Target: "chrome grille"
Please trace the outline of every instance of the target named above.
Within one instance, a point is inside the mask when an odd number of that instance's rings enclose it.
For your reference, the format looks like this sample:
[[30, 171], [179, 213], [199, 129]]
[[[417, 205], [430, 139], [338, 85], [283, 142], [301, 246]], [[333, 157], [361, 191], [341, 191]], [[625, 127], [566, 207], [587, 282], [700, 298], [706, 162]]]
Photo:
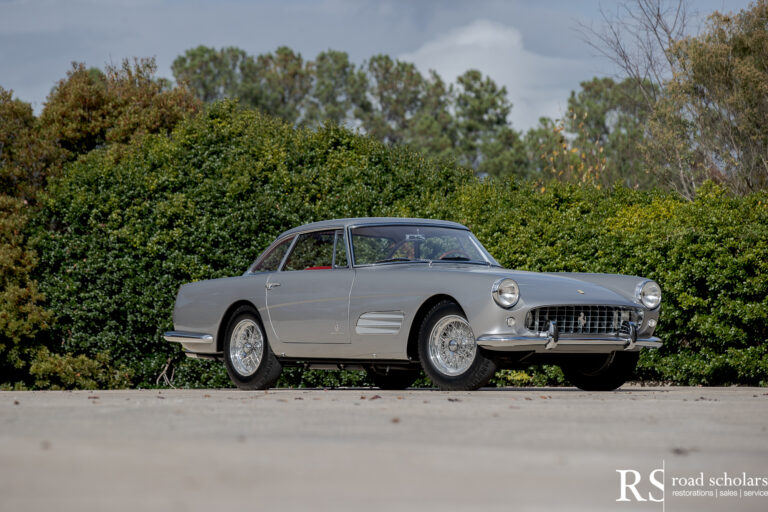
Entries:
[[623, 322], [628, 321], [634, 322], [640, 326], [643, 318], [643, 310], [639, 308], [603, 305], [564, 305], [534, 308], [526, 315], [526, 329], [537, 332], [546, 332], [550, 321], [556, 321], [560, 333], [585, 334], [614, 334], [618, 332]]

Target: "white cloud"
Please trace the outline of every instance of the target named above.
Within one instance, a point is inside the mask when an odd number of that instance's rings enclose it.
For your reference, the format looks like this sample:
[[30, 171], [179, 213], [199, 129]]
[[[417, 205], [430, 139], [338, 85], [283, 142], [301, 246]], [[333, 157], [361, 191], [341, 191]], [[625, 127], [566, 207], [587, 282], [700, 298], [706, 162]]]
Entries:
[[450, 31], [424, 44], [414, 52], [400, 55], [398, 59], [415, 63], [422, 73], [434, 68], [446, 81], [454, 82], [457, 77], [469, 69], [476, 69], [489, 76], [500, 86], [506, 86], [509, 98], [513, 104], [510, 120], [515, 129], [524, 130], [536, 125], [540, 116], [557, 118], [562, 116], [567, 107], [567, 100], [571, 90], [577, 89], [580, 81], [588, 79], [591, 75], [582, 61], [540, 55], [525, 49], [521, 32], [515, 27], [488, 20], [477, 20], [467, 25]]

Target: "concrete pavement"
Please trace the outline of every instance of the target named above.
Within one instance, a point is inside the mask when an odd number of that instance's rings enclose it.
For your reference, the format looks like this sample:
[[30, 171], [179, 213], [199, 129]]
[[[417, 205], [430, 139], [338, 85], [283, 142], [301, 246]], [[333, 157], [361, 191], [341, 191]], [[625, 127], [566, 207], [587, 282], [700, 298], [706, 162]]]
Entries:
[[477, 392], [441, 392], [432, 390], [382, 391], [377, 389], [236, 391], [232, 390], [160, 390], [77, 392], [0, 392], [0, 511], [72, 511], [301, 510], [365, 511], [552, 510], [768, 510], [768, 388], [626, 387], [616, 393], [589, 393], [570, 388], [482, 390]]

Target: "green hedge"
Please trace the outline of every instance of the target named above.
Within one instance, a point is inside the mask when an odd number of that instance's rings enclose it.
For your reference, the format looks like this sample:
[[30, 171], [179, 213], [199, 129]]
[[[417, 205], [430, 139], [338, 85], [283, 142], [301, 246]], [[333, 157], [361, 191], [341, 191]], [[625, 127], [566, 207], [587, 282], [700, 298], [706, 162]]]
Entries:
[[[660, 352], [644, 354], [639, 370], [640, 378], [693, 384], [768, 383], [768, 321], [768, 197], [764, 193], [733, 199], [713, 184], [702, 190], [694, 203], [660, 192], [642, 193], [622, 188], [602, 190], [587, 186], [475, 180], [470, 172], [446, 163], [426, 160], [405, 148], [393, 148], [329, 125], [315, 132], [299, 130], [224, 101], [178, 127], [169, 137], [150, 136], [127, 147], [98, 149], [68, 166], [61, 178], [51, 184], [35, 222], [35, 245], [39, 255], [38, 280], [56, 319], [48, 334], [55, 353], [93, 358], [102, 365], [91, 369], [91, 381], [111, 386], [111, 379], [151, 387], [170, 360], [175, 385], [220, 386], [229, 384], [221, 364], [185, 360], [177, 346], [162, 341], [161, 333], [171, 327], [172, 303], [180, 283], [241, 273], [280, 231], [311, 221], [344, 216], [403, 215], [450, 219], [467, 224], [505, 267], [540, 271], [620, 272], [656, 278], [665, 293], [659, 332], [667, 344]], [[290, 371], [285, 372], [282, 385], [365, 385], [364, 374]], [[533, 385], [563, 382], [559, 370], [547, 367], [528, 372], [503, 372], [495, 378], [498, 384]], [[62, 361], [49, 361], [40, 371], [46, 380]], [[79, 386], [60, 379], [56, 385]]]

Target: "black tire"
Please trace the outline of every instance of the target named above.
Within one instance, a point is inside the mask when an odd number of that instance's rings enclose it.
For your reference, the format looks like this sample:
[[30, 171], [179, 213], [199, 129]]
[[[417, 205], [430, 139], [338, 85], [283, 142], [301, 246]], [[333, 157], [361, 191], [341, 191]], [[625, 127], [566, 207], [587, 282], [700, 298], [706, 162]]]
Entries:
[[[267, 339], [265, 330], [260, 319], [253, 309], [247, 306], [242, 306], [233, 313], [227, 327], [223, 344], [224, 361], [227, 372], [231, 380], [238, 388], [248, 390], [267, 389], [275, 384], [282, 371], [282, 365], [272, 351]], [[243, 329], [255, 326], [261, 336], [261, 356], [254, 370], [250, 373], [242, 369], [243, 363], [238, 363], [237, 356], [233, 355], [231, 349], [233, 343], [237, 343], [233, 338], [237, 329]]]
[[617, 389], [632, 377], [639, 358], [639, 352], [614, 352], [610, 354], [596, 354], [573, 356], [572, 360], [561, 365], [565, 377], [575, 386], [586, 391], [611, 391]]
[[370, 367], [366, 370], [369, 378], [376, 386], [383, 390], [403, 390], [408, 388], [417, 380], [420, 375], [420, 370], [416, 369], [403, 369], [395, 368], [387, 370]]
[[[469, 325], [464, 314], [458, 305], [451, 301], [446, 300], [438, 303], [429, 311], [423, 321], [419, 331], [418, 346], [419, 357], [424, 370], [435, 385], [442, 390], [453, 390], [464, 391], [477, 389], [487, 384], [496, 372], [497, 368], [495, 361], [486, 356], [480, 348], [475, 345], [473, 359], [466, 369], [456, 374], [447, 373], [438, 360], [430, 353], [430, 338], [437, 325], [443, 321], [450, 321], [449, 317], [463, 320], [469, 328]], [[476, 343], [472, 335], [472, 344]]]

